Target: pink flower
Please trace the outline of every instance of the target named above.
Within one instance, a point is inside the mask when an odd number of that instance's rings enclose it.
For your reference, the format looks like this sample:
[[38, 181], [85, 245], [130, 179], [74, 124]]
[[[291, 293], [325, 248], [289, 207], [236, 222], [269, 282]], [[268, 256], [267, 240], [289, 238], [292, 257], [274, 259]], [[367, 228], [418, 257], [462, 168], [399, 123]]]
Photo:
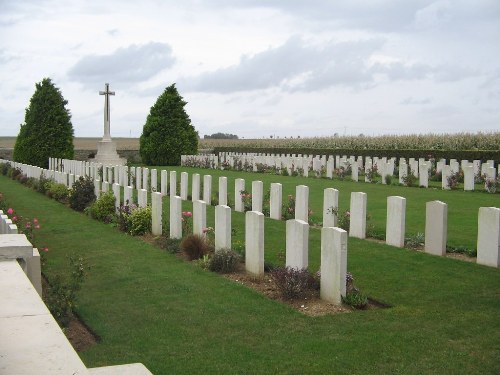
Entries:
[[192, 212], [188, 211], [186, 213], [185, 211], [185, 216], [190, 217], [192, 217]]
[[17, 216], [13, 216], [11, 220], [13, 221], [11, 222], [16, 222], [18, 220]]
[[40, 225], [38, 224], [36, 224], [35, 227], [35, 229], [40, 229]]
[[207, 233], [208, 232], [208, 228], [203, 228], [202, 231], [203, 233]]
[[25, 226], [27, 229], [31, 228], [31, 222], [27, 222]]
[[47, 252], [50, 250], [46, 247], [42, 249], [43, 252]]
[[7, 214], [12, 215], [14, 212], [15, 211], [11, 208], [8, 208], [7, 213]]
[[34, 224], [38, 224], [38, 219], [36, 218], [34, 218], [33, 221]]

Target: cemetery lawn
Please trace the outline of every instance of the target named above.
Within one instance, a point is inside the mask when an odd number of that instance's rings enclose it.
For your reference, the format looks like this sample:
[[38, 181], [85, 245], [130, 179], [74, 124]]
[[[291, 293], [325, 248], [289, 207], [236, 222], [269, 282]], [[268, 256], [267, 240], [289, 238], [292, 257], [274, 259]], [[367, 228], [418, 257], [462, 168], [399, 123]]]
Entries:
[[[136, 238], [123, 234], [113, 227], [90, 219], [1, 175], [0, 190], [9, 204], [22, 216], [39, 218], [42, 228], [37, 234], [36, 245], [50, 247], [47, 256], [47, 277], [68, 271], [68, 254], [83, 255], [91, 267], [80, 294], [77, 312], [101, 338], [102, 342], [79, 354], [88, 367], [137, 362], [142, 362], [155, 374], [266, 374], [270, 373], [291, 374], [385, 374], [390, 373], [413, 374], [490, 374], [500, 373], [500, 270], [470, 263], [350, 238], [348, 244], [348, 270], [353, 273], [357, 286], [370, 297], [391, 305], [389, 309], [361, 311], [312, 318], [215, 274], [203, 270]], [[334, 182], [333, 187], [340, 189], [341, 203], [346, 209], [347, 190], [368, 192], [368, 208], [375, 222], [386, 204], [384, 194], [368, 191], [376, 185]], [[466, 197], [450, 191], [442, 199], [437, 195], [420, 197], [419, 201], [439, 199], [450, 204], [449, 224], [451, 220], [451, 203], [456, 200], [468, 207], [468, 201], [477, 201], [472, 218], [460, 218], [454, 225], [464, 225], [470, 221], [477, 221], [477, 209], [487, 198], [492, 206], [499, 197], [474, 192]], [[284, 222], [266, 219], [266, 261], [279, 262], [278, 252], [284, 249]], [[319, 229], [310, 229], [310, 266], [314, 272], [319, 266]], [[407, 191], [417, 196], [426, 190], [388, 186], [389, 195], [399, 195]], [[408, 203], [407, 221], [414, 215], [420, 217], [425, 206]], [[313, 187], [315, 179], [291, 179], [284, 191], [302, 183]], [[242, 235], [243, 214], [233, 212], [233, 227]], [[269, 176], [238, 173], [248, 182]], [[311, 194], [310, 205], [314, 207], [317, 197]], [[452, 233], [459, 233], [467, 228], [451, 229]], [[206, 213], [213, 221], [213, 207]], [[168, 207], [168, 198], [164, 198], [164, 207]]]

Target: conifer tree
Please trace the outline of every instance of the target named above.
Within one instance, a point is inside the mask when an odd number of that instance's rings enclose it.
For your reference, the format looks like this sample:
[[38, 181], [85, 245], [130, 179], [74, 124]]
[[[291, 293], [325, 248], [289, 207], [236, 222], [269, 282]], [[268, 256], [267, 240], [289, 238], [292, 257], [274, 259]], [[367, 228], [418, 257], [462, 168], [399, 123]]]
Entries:
[[140, 140], [140, 152], [143, 162], [149, 165], [179, 165], [181, 154], [196, 154], [198, 145], [198, 135], [194, 128], [189, 117], [183, 108], [187, 104], [179, 94], [174, 83], [159, 96], [155, 104], [151, 107], [150, 112], [146, 120]]
[[68, 102], [63, 97], [59, 89], [55, 87], [50, 78], [44, 78], [41, 82], [36, 84], [35, 92], [31, 98], [28, 108], [26, 108], [24, 125], [22, 124], [15, 144], [13, 156], [14, 161], [47, 168], [49, 157], [72, 159], [74, 155], [73, 137], [74, 133], [69, 110], [65, 107]]

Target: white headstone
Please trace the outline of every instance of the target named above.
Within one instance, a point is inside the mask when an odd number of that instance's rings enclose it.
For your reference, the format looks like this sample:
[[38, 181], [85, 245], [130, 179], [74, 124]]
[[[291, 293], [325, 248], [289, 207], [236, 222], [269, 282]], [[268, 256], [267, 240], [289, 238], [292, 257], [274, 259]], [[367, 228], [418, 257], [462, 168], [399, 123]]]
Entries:
[[282, 214], [282, 184], [278, 183], [271, 183], [270, 192], [270, 218], [277, 220], [281, 220]]
[[362, 192], [352, 192], [350, 202], [350, 223], [349, 236], [363, 239], [366, 238], [366, 224], [367, 202], [367, 194]]
[[387, 209], [386, 232], [386, 243], [393, 246], [400, 247], [404, 247], [405, 237], [405, 229], [406, 199], [402, 197], [398, 196], [388, 196], [387, 199]]
[[261, 181], [253, 181], [252, 184], [252, 211], [262, 212], [263, 208], [263, 182]]
[[177, 196], [177, 175], [176, 171], [170, 171], [169, 177], [170, 181], [169, 183], [170, 185], [170, 197], [174, 197]]
[[218, 196], [219, 201], [219, 205], [224, 206], [228, 205], [227, 204], [227, 177], [225, 177], [221, 176], [220, 178], [219, 176], [219, 188], [218, 192], [219, 198]]
[[162, 195], [167, 195], [168, 181], [167, 176], [168, 178], [168, 174], [167, 170], [161, 170], [161, 183], [160, 181], [161, 187], [161, 191]]
[[151, 196], [152, 202], [152, 234], [159, 237], [162, 233], [162, 194], [158, 192], [153, 192]]
[[320, 271], [321, 275], [320, 284], [320, 293], [321, 299], [328, 301], [337, 305], [340, 305], [342, 301], [342, 296], [346, 296], [347, 255], [347, 232], [343, 229], [331, 227], [323, 227], [321, 234], [321, 266]]
[[223, 249], [231, 249], [231, 207], [224, 205], [218, 205], [215, 209], [215, 250], [217, 251]]
[[309, 187], [304, 185], [300, 185], [296, 187], [295, 215], [295, 219], [304, 221], [304, 222], [308, 223], [309, 219]]
[[212, 189], [212, 176], [210, 175], [204, 175], [203, 178], [203, 200], [209, 205], [211, 205]]
[[264, 274], [264, 216], [261, 212], [247, 211], [245, 218], [245, 265], [247, 272], [251, 273], [255, 275], [260, 275]]
[[500, 208], [494, 207], [479, 207], [478, 228], [477, 251], [477, 263], [485, 266], [498, 267], [500, 266]]
[[181, 172], [180, 194], [182, 200], [187, 200], [188, 196], [188, 177], [189, 177], [187, 172]]
[[245, 180], [238, 177], [235, 181], [235, 211], [239, 212], [243, 212], [244, 211], [244, 207], [243, 200], [240, 192], [245, 190]]
[[206, 209], [207, 205], [205, 201], [199, 200], [195, 200], [193, 203], [193, 234], [201, 236], [205, 234], [203, 231], [206, 227]]
[[308, 253], [309, 231], [309, 227], [308, 223], [302, 220], [291, 219], [286, 222], [286, 266], [289, 267], [299, 269], [308, 269]]
[[194, 202], [200, 199], [200, 175], [196, 173], [192, 175], [192, 192], [191, 197], [192, 195], [192, 201]]
[[170, 196], [170, 223], [169, 221], [170, 228], [170, 238], [174, 239], [178, 239], [182, 238], [182, 199], [178, 196]]
[[323, 227], [336, 227], [337, 225], [338, 200], [339, 193], [337, 189], [332, 188], [324, 189], [323, 204]]
[[447, 233], [447, 204], [440, 201], [431, 201], [426, 203], [425, 241], [425, 252], [435, 255], [442, 256], [446, 255]]

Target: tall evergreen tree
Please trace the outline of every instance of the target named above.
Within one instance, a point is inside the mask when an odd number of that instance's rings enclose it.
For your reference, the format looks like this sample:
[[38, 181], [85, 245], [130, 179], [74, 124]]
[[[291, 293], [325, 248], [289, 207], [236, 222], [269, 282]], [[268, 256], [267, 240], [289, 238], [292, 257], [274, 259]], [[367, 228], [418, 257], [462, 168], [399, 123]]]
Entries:
[[149, 165], [179, 165], [181, 154], [196, 154], [198, 145], [198, 135], [194, 128], [189, 117], [183, 108], [187, 104], [179, 94], [174, 83], [160, 95], [151, 110], [146, 120], [140, 140], [140, 152], [143, 162]]
[[64, 107], [68, 102], [64, 99], [59, 89], [55, 87], [50, 78], [44, 78], [41, 82], [36, 84], [36, 89], [25, 112], [25, 122], [21, 126], [19, 133], [17, 137], [14, 149], [13, 157], [15, 161], [47, 168], [49, 157], [72, 159], [74, 155], [74, 151], [73, 138], [74, 132], [71, 120], [70, 111]]

